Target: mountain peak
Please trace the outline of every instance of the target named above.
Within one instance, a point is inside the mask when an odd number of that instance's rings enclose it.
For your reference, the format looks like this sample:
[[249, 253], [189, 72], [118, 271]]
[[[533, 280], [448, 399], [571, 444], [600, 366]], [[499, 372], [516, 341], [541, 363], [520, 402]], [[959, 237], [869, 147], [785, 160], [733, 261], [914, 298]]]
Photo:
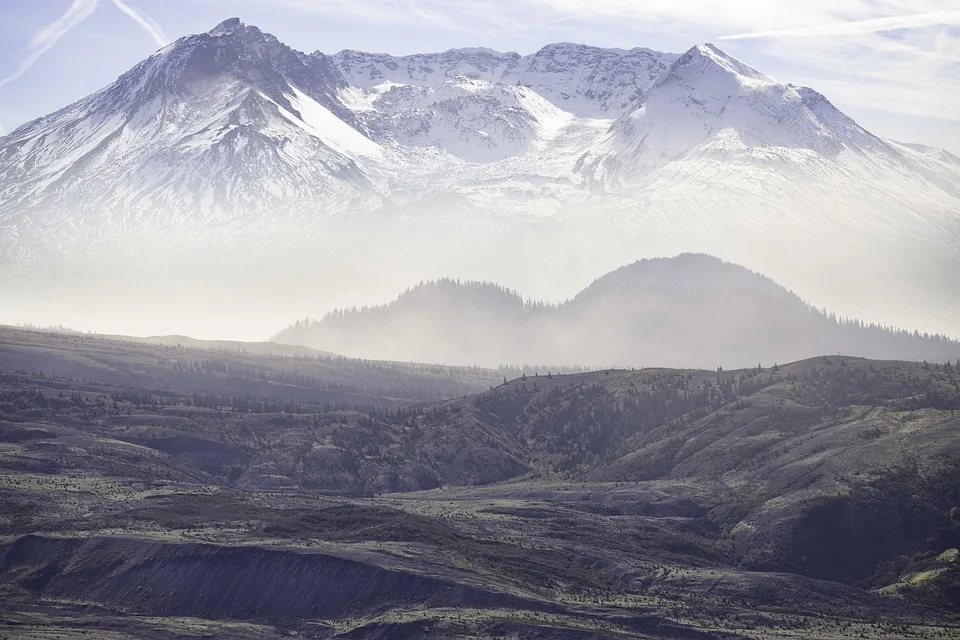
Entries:
[[208, 32], [212, 36], [216, 36], [239, 32], [246, 29], [246, 25], [239, 20], [236, 16], [225, 20]]
[[539, 56], [557, 52], [566, 52], [592, 48], [588, 45], [564, 41], [561, 42], [549, 43], [541, 47], [533, 56]]
[[770, 81], [768, 77], [755, 69], [731, 56], [712, 43], [705, 43], [693, 47], [678, 58], [670, 69], [671, 73], [677, 73], [686, 70], [695, 70], [700, 73], [712, 70], [756, 80]]
[[544, 58], [552, 58], [566, 56], [601, 56], [622, 57], [629, 53], [643, 51], [645, 50], [641, 48], [629, 50], [621, 48], [604, 48], [592, 45], [563, 41], [544, 45], [531, 56], [533, 59]]
[[520, 55], [512, 52], [501, 52], [491, 48], [485, 47], [459, 47], [448, 50], [444, 53], [468, 55], [484, 55], [506, 57], [520, 56]]

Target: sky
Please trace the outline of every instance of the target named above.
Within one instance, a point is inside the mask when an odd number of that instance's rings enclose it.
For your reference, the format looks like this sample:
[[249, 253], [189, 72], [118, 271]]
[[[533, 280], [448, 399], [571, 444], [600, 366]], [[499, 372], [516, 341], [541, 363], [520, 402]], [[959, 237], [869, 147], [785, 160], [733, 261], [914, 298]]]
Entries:
[[872, 132], [896, 140], [942, 147], [960, 155], [960, 0], [569, 0], [0, 0], [0, 136], [25, 122], [54, 111], [97, 90], [167, 42], [188, 34], [209, 30], [223, 19], [235, 16], [272, 34], [295, 49], [333, 53], [346, 48], [400, 54], [473, 46], [529, 53], [548, 43], [564, 41], [625, 48], [640, 46], [679, 53], [698, 43], [711, 42], [777, 80], [813, 87]]

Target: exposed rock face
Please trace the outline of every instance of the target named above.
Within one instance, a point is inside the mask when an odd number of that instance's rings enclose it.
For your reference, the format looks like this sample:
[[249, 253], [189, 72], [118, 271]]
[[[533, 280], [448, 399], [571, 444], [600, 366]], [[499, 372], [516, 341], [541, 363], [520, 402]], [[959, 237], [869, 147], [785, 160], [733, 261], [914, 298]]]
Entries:
[[514, 53], [502, 53], [486, 49], [457, 49], [435, 54], [420, 54], [398, 57], [347, 50], [332, 56], [332, 60], [350, 84], [364, 88], [372, 88], [385, 83], [430, 87], [436, 87], [450, 80], [462, 77], [496, 83], [528, 87], [564, 111], [580, 117], [609, 118], [624, 112], [669, 66], [678, 56], [642, 48], [628, 50], [606, 49], [571, 43], [549, 44], [533, 54], [524, 56]]

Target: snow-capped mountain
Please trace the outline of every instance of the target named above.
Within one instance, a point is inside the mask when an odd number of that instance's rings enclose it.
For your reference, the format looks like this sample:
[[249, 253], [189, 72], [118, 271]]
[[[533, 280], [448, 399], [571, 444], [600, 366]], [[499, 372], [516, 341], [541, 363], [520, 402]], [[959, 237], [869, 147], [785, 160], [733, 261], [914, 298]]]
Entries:
[[219, 25], [208, 33], [182, 38], [131, 69], [110, 86], [69, 107], [21, 127], [0, 142], [0, 220], [5, 227], [15, 227], [16, 236], [5, 235], [11, 257], [38, 246], [17, 242], [32, 238], [75, 243], [78, 236], [135, 224], [158, 230], [186, 219], [216, 222], [279, 210], [301, 202], [339, 203], [376, 190], [358, 160], [381, 157], [381, 150], [337, 96], [346, 83], [328, 58], [298, 54], [273, 37], [233, 19]]
[[785, 162], [798, 167], [813, 159], [835, 159], [844, 151], [885, 156], [896, 155], [898, 150], [866, 131], [831, 105], [824, 97], [812, 89], [781, 84], [708, 44], [695, 47], [676, 60], [635, 105], [620, 116], [590, 155], [596, 167], [622, 180], [626, 185], [658, 168], [694, 154], [724, 161], [749, 162], [767, 162], [778, 157]]
[[[681, 55], [560, 43], [527, 55], [472, 48], [403, 57], [347, 51], [331, 55], [294, 51], [272, 36], [232, 18], [207, 33], [183, 37], [139, 64], [101, 91], [0, 138], [0, 262], [28, 265], [97, 255], [109, 245], [142, 257], [200, 239], [250, 257], [255, 246], [272, 256], [309, 256], [310, 264], [285, 267], [285, 272], [327, 273], [327, 254], [362, 246], [372, 257], [418, 265], [413, 273], [430, 277], [457, 275], [444, 270], [454, 263], [471, 278], [495, 280], [544, 297], [570, 295], [581, 282], [537, 283], [558, 255], [573, 255], [563, 265], [592, 273], [648, 256], [690, 251], [711, 253], [769, 274], [812, 301], [870, 319], [917, 326], [918, 319], [940, 314], [931, 329], [960, 335], [960, 163], [947, 152], [885, 140], [866, 131], [813, 89], [778, 82], [711, 45], [698, 45]], [[409, 282], [381, 282], [386, 293]], [[516, 255], [534, 268], [516, 269]]]
[[697, 46], [685, 53], [579, 158], [578, 166], [593, 191], [623, 193], [633, 200], [638, 210], [695, 221], [696, 226], [713, 225], [713, 233], [735, 242], [736, 229], [762, 230], [771, 237], [793, 236], [793, 243], [807, 239], [810, 247], [859, 243], [904, 249], [907, 243], [919, 242], [927, 256], [932, 252], [956, 258], [960, 244], [960, 175], [947, 153], [898, 144], [869, 133], [813, 89], [779, 83], [709, 44]]

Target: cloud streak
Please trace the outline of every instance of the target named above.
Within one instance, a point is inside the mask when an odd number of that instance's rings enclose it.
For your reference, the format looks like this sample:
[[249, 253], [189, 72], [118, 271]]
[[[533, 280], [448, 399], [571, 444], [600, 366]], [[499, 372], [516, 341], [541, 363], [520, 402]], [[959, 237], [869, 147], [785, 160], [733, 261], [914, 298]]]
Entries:
[[146, 31], [159, 47], [164, 47], [170, 43], [169, 37], [165, 34], [163, 30], [151, 17], [144, 13], [138, 12], [121, 0], [111, 0], [115, 6], [139, 25]]
[[719, 40], [737, 40], [767, 38], [802, 37], [840, 36], [861, 35], [880, 32], [940, 25], [960, 25], [960, 11], [939, 11], [910, 16], [890, 17], [824, 25], [814, 27], [763, 31], [720, 36]]
[[53, 22], [36, 32], [31, 38], [26, 48], [25, 56], [17, 68], [11, 75], [0, 79], [0, 87], [12, 82], [24, 75], [30, 68], [66, 34], [92, 14], [98, 5], [99, 0], [73, 0], [72, 4], [63, 15]]
[[[33, 35], [25, 48], [23, 58], [13, 73], [0, 79], [0, 87], [15, 81], [23, 75], [64, 36], [93, 14], [101, 0], [73, 0], [67, 11], [53, 22], [45, 26]], [[146, 31], [151, 38], [161, 47], [166, 46], [170, 41], [160, 26], [149, 16], [132, 8], [122, 0], [112, 0], [114, 5]]]

